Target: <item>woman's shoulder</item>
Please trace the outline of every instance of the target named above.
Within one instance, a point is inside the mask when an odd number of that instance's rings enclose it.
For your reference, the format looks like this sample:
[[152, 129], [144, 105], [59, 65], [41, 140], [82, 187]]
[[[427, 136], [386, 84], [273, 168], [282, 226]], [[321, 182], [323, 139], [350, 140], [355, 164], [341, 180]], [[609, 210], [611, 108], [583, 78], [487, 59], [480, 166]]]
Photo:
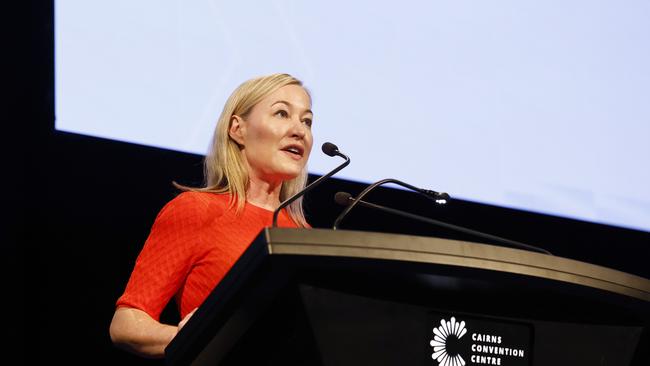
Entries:
[[223, 214], [223, 212], [227, 210], [229, 202], [230, 196], [229, 194], [223, 194], [208, 192], [188, 191], [184, 191], [172, 199], [163, 207], [162, 211], [186, 212], [186, 213], [198, 215], [208, 215], [212, 217]]

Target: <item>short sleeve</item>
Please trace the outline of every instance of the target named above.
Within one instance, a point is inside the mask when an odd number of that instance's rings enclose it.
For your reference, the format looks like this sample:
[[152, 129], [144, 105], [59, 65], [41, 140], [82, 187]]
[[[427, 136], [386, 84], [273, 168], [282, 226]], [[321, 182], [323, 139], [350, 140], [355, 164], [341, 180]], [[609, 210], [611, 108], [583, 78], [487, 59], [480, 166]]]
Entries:
[[205, 226], [209, 224], [212, 215], [208, 215], [208, 202], [201, 197], [202, 193], [184, 192], [165, 205], [156, 218], [143, 248], [138, 256], [124, 293], [117, 301], [116, 306], [127, 306], [137, 308], [146, 312], [158, 321], [162, 311], [182, 285], [196, 258], [202, 241], [202, 232]]

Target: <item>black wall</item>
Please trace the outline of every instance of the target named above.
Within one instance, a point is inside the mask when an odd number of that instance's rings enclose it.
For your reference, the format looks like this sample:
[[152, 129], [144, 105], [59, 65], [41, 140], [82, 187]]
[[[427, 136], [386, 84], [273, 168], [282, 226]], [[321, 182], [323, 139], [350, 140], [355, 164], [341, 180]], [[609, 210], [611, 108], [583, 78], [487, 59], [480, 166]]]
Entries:
[[[7, 356], [13, 354], [24, 364], [45, 364], [54, 361], [112, 364], [159, 363], [133, 357], [113, 348], [108, 337], [108, 328], [116, 300], [123, 289], [136, 256], [159, 209], [177, 193], [170, 183], [201, 184], [201, 157], [193, 155], [54, 131], [53, 18], [51, 1], [26, 2], [10, 14], [8, 83], [5, 89], [11, 93], [9, 108], [3, 113], [2, 240], [3, 312], [6, 318]], [[650, 278], [650, 234], [455, 200], [447, 207], [434, 207], [425, 199], [411, 192], [382, 189], [367, 198], [372, 201], [548, 249], [556, 255], [582, 260]], [[359, 208], [344, 221], [342, 228], [441, 236], [468, 240], [483, 241], [468, 236]], [[341, 208], [332, 201], [336, 191], [359, 192], [367, 185], [333, 179], [313, 191], [307, 199], [308, 218], [314, 227], [330, 227]], [[170, 310], [164, 317], [173, 322], [175, 315]], [[332, 160], [333, 168], [340, 160]]]

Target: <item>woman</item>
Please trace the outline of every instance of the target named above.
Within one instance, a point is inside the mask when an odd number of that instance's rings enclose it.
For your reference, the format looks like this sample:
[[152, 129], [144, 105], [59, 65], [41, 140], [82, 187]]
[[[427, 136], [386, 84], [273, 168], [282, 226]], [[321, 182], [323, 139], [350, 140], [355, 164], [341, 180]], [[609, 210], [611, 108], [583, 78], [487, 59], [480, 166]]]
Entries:
[[[158, 358], [163, 357], [165, 348], [261, 230], [272, 223], [273, 211], [286, 199], [303, 188], [307, 180], [306, 164], [313, 144], [311, 129], [312, 119], [311, 98], [300, 81], [287, 74], [273, 74], [244, 82], [235, 90], [226, 103], [216, 127], [210, 151], [206, 157], [204, 167], [206, 186], [202, 188], [179, 187], [183, 192], [171, 201], [160, 211], [136, 263], [124, 293], [117, 301], [117, 307], [110, 326], [111, 339], [117, 346], [145, 357]], [[302, 200], [297, 200], [279, 215], [278, 225], [288, 227], [308, 227], [302, 208]], [[176, 300], [182, 321], [177, 325], [162, 324], [159, 320], [160, 314], [172, 297]]]

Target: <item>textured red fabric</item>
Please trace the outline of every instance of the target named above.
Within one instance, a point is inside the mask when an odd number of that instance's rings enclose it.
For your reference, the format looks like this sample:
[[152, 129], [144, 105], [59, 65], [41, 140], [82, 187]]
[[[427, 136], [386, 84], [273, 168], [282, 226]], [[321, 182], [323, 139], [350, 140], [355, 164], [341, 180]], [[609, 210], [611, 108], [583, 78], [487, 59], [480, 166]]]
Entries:
[[[237, 215], [234, 208], [228, 209], [229, 195], [199, 192], [183, 192], [164, 206], [156, 218], [149, 235], [138, 257], [124, 293], [117, 301], [116, 306], [127, 306], [143, 310], [158, 321], [162, 311], [171, 299], [175, 298], [182, 318], [202, 303], [263, 228], [272, 225], [273, 212], [247, 203], [243, 211]], [[278, 226], [287, 227], [298, 227], [283, 210], [278, 218]]]

